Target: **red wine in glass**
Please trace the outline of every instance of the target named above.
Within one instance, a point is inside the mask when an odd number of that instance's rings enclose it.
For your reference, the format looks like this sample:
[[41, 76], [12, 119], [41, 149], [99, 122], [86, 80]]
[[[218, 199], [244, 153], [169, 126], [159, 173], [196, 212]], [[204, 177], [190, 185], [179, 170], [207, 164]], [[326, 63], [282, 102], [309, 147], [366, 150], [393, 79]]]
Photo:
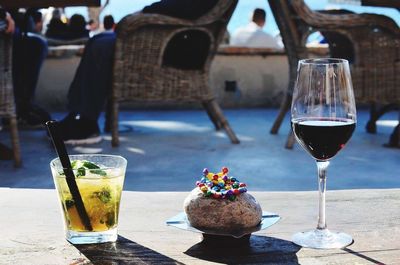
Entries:
[[348, 119], [309, 118], [305, 119], [301, 119], [292, 121], [293, 130], [299, 142], [315, 159], [323, 161], [331, 158], [337, 154], [345, 145], [352, 135], [355, 128], [355, 121]]

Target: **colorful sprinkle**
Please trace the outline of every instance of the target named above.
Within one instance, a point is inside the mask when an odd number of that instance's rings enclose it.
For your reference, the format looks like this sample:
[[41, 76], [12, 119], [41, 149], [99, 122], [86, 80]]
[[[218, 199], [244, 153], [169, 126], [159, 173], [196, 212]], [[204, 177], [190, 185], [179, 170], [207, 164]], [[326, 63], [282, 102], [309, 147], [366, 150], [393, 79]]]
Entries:
[[227, 173], [229, 172], [228, 167], [222, 167], [221, 172], [215, 173], [209, 172], [206, 167], [203, 171], [203, 176], [200, 181], [196, 181], [196, 185], [203, 193], [205, 197], [211, 197], [217, 199], [227, 199], [233, 201], [242, 193], [247, 192], [246, 184], [241, 182], [233, 177], [228, 177]]

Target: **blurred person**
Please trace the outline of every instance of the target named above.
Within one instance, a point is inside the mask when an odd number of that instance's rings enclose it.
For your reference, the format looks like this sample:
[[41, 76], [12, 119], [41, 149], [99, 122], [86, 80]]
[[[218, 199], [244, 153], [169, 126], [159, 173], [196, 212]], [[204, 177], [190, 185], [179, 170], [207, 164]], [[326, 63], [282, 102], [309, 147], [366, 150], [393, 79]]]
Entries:
[[104, 16], [103, 20], [103, 24], [104, 32], [114, 32], [115, 24], [115, 23], [114, 19], [112, 15], [108, 15]]
[[13, 34], [15, 30], [15, 23], [10, 14], [4, 9], [0, 6], [0, 32], [4, 32], [6, 34]]
[[90, 19], [87, 24], [87, 30], [92, 31], [93, 31], [97, 30], [98, 26], [96, 22], [92, 19]]
[[100, 20], [100, 15], [108, 5], [110, 1], [111, 0], [105, 0], [101, 6], [95, 6], [97, 7], [92, 6], [88, 7], [88, 13], [89, 21], [92, 21], [93, 23], [91, 29], [94, 33], [98, 33], [99, 32]]
[[266, 13], [264, 9], [256, 8], [253, 13], [250, 23], [244, 26], [238, 28], [232, 35], [230, 45], [234, 46], [251, 47], [277, 48], [282, 48], [278, 43], [276, 39], [269, 34], [262, 30], [266, 23]]
[[12, 72], [14, 93], [16, 108], [18, 124], [20, 128], [43, 128], [44, 122], [51, 118], [48, 112], [34, 103], [34, 98], [41, 67], [47, 54], [47, 43], [45, 39], [33, 33], [34, 29], [34, 25], [31, 10], [23, 13], [14, 10], [11, 14], [15, 17], [16, 21], [11, 15], [6, 12], [6, 18], [8, 26], [7, 32], [13, 34]]
[[86, 45], [80, 62], [68, 92], [68, 102], [67, 106], [70, 112], [60, 123], [63, 141], [68, 144], [91, 144], [101, 141], [100, 132], [97, 122], [97, 120], [102, 110], [111, 87], [112, 68], [115, 42], [116, 38], [114, 31], [115, 24], [112, 15], [104, 16], [103, 23], [105, 31], [95, 35], [89, 39]]
[[[112, 81], [112, 69], [116, 36], [113, 31], [114, 27], [114, 19], [110, 16], [105, 16], [103, 21], [105, 32], [98, 34], [91, 38], [86, 45], [85, 50], [69, 90], [68, 97], [68, 107], [69, 113], [64, 119], [60, 121], [60, 128], [61, 136], [66, 144], [93, 144], [101, 141], [100, 130], [97, 121], [102, 111], [111, 91]], [[217, 4], [218, 0], [162, 0], [146, 7], [141, 11], [144, 13], [156, 13], [186, 19], [196, 19], [210, 10]]]
[[61, 19], [57, 18], [51, 18], [51, 19], [48, 25], [47, 24], [47, 29], [45, 34], [47, 38], [62, 39], [66, 39], [67, 37], [67, 24], [63, 23]]
[[89, 37], [91, 37], [99, 33], [99, 25], [92, 19], [91, 18], [88, 22], [86, 27], [89, 32]]
[[42, 34], [43, 28], [43, 16], [41, 12], [39, 11], [34, 11], [31, 16], [33, 16], [32, 17], [34, 24], [33, 32], [37, 33], [38, 34]]
[[73, 14], [70, 19], [67, 27], [68, 29], [68, 35], [67, 33], [68, 39], [72, 39], [87, 38], [89, 37], [89, 30], [86, 29], [86, 23], [85, 19], [82, 15], [78, 14]]
[[45, 34], [47, 38], [62, 39], [66, 39], [67, 37], [67, 24], [62, 20], [61, 11], [58, 9], [54, 9], [52, 12], [50, 20], [48, 24], [47, 25], [47, 29]]

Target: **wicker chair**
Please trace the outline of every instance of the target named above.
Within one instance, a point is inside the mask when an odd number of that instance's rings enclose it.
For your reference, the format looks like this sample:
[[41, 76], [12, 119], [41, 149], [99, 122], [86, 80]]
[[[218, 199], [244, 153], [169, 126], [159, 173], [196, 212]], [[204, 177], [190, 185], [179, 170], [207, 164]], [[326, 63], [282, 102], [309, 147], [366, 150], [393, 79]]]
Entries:
[[[298, 60], [310, 57], [305, 44], [310, 33], [319, 31], [326, 37], [330, 47], [331, 56], [339, 56], [346, 57], [342, 49], [338, 49], [339, 43], [335, 40], [335, 36], [339, 36], [352, 46], [347, 55], [350, 60], [354, 90], [357, 103], [382, 104], [393, 104], [398, 105], [400, 101], [400, 31], [395, 22], [385, 16], [369, 14], [327, 14], [310, 10], [303, 0], [287, 0], [281, 1], [269, 0], [269, 4], [279, 27], [289, 60], [289, 85], [278, 115], [271, 129], [272, 135], [277, 133], [285, 115], [290, 107], [295, 79]], [[396, 139], [397, 143], [391, 143], [400, 147], [400, 133], [398, 127], [391, 136], [391, 140]], [[286, 148], [292, 148], [295, 139], [291, 131], [286, 144]], [[372, 115], [372, 121], [376, 120], [377, 115]]]
[[[118, 103], [124, 101], [200, 102], [201, 101], [216, 129], [224, 129], [233, 143], [239, 143], [238, 139], [234, 133], [216, 101], [209, 84], [209, 70], [213, 58], [226, 30], [226, 26], [237, 4], [237, 0], [221, 0], [211, 11], [196, 20], [190, 21], [157, 14], [148, 14], [138, 13], [126, 16], [117, 26], [117, 38], [115, 52], [113, 82], [111, 103], [112, 119], [112, 146], [119, 146], [118, 125]], [[197, 67], [189, 69], [171, 64], [169, 60], [175, 56], [167, 53], [174, 39], [185, 34], [196, 34], [202, 37], [202, 41], [207, 40], [208, 44], [196, 54], [204, 52], [204, 58], [197, 62]], [[187, 59], [192, 60], [191, 54]]]
[[22, 162], [21, 159], [19, 143], [16, 115], [12, 82], [12, 38], [4, 33], [0, 33], [0, 117], [9, 119], [9, 123], [13, 153], [15, 164], [16, 167], [20, 167]]

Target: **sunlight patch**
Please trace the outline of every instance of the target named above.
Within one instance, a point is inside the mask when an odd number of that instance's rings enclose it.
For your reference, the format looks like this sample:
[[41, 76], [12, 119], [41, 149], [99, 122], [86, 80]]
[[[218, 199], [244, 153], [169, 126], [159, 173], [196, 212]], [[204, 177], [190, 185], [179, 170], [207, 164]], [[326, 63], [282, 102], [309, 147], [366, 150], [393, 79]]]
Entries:
[[240, 141], [246, 142], [255, 141], [255, 138], [253, 137], [246, 136], [238, 134], [237, 136]]
[[220, 138], [227, 138], [227, 134], [226, 136], [225, 132], [219, 131], [215, 133], [216, 136]]
[[399, 121], [397, 120], [379, 120], [375, 123], [377, 123], [377, 125], [388, 127], [393, 127], [397, 126]]
[[[111, 141], [112, 139], [111, 135], [104, 135], [103, 138], [103, 140], [107, 141]], [[119, 136], [119, 140], [122, 142], [124, 142], [128, 140], [128, 138], [124, 136]]]
[[346, 157], [350, 160], [364, 162], [368, 162], [368, 160], [369, 159], [360, 157], [352, 156], [348, 156]]
[[94, 154], [101, 153], [103, 149], [102, 148], [98, 148], [88, 147], [76, 146], [78, 147], [74, 147], [73, 150], [79, 153], [88, 154]]
[[210, 130], [210, 128], [208, 127], [203, 127], [183, 122], [171, 121], [126, 121], [122, 123], [124, 124], [134, 126], [144, 127], [148, 128], [161, 130], [168, 131], [176, 131], [181, 132], [185, 131], [200, 132], [205, 132]]
[[142, 149], [130, 147], [126, 148], [128, 151], [139, 154], [144, 155], [146, 152]]

